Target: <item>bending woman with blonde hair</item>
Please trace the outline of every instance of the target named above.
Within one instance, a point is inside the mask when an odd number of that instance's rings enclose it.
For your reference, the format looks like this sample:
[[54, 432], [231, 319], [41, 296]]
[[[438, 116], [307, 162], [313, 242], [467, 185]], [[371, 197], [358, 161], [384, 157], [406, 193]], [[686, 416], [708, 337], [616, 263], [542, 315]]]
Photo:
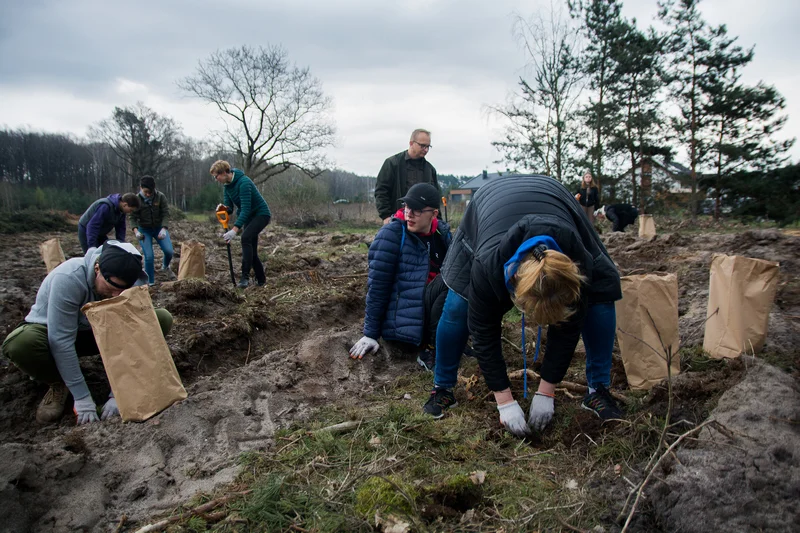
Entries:
[[[532, 430], [542, 431], [554, 416], [554, 388], [565, 376], [581, 334], [586, 348], [586, 377], [590, 391], [581, 404], [605, 420], [619, 418], [623, 415], [609, 393], [611, 360], [616, 324], [614, 302], [621, 298], [620, 278], [615, 266], [584, 212], [567, 189], [553, 179], [545, 176], [517, 176], [496, 179], [480, 188], [465, 213], [440, 272], [449, 289], [437, 331], [437, 357], [433, 391], [423, 411], [437, 418], [456, 403], [452, 390], [456, 383], [461, 354], [469, 335], [483, 375], [497, 402], [501, 423], [514, 434], [522, 437]], [[515, 305], [522, 310], [528, 323], [548, 326], [546, 353], [540, 374], [542, 379], [531, 403], [528, 420], [511, 391], [501, 345], [502, 317]]]

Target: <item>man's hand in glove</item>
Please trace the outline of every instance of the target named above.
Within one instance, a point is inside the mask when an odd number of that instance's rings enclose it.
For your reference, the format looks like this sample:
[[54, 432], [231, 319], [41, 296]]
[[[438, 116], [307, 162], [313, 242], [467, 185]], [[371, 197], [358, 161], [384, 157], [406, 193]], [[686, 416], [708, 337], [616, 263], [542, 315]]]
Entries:
[[531, 404], [528, 420], [530, 427], [536, 431], [543, 431], [554, 415], [554, 397], [538, 392], [535, 395]]
[[532, 435], [526, 422], [524, 413], [516, 400], [511, 402], [497, 406], [500, 416], [501, 423], [513, 434], [518, 437], [524, 437]]
[[101, 416], [101, 420], [106, 420], [112, 417], [120, 415], [118, 407], [112, 391], [106, 403], [103, 407]]
[[135, 228], [134, 230], [135, 236], [138, 240], [142, 240], [144, 239], [144, 235], [137, 229], [139, 228]]
[[350, 350], [350, 357], [354, 359], [361, 359], [365, 355], [369, 353], [373, 353], [377, 351], [379, 347], [377, 340], [364, 336], [356, 343], [353, 346]]
[[229, 243], [236, 237], [237, 233], [235, 230], [236, 229], [232, 229], [227, 232], [223, 234], [223, 239], [228, 243]]
[[97, 410], [96, 405], [91, 396], [90, 395], [82, 399], [74, 401], [74, 412], [77, 418], [77, 425], [81, 425], [98, 421]]
[[157, 237], [158, 240], [162, 240], [167, 236], [167, 232], [166, 228], [161, 228], [161, 229], [158, 234]]

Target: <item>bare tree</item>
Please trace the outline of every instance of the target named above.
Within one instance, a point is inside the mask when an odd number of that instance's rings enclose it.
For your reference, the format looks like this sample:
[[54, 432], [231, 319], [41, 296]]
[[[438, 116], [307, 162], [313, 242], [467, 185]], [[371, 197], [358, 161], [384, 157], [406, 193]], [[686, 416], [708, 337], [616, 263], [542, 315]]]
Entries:
[[282, 47], [252, 48], [244, 46], [214, 52], [209, 58], [199, 63], [196, 74], [178, 82], [180, 88], [216, 106], [221, 113], [226, 129], [218, 134], [224, 146], [237, 154], [245, 172], [258, 184], [293, 167], [312, 177], [319, 175], [325, 163], [321, 149], [333, 145], [335, 129], [329, 114], [331, 99], [323, 94], [321, 81], [311, 75], [309, 68], [300, 68], [289, 64], [287, 52]]
[[505, 106], [492, 109], [509, 120], [505, 133], [505, 139], [492, 144], [502, 152], [507, 162], [541, 172], [563, 181], [572, 169], [572, 164], [575, 154], [576, 123], [575, 118], [575, 104], [580, 92], [581, 75], [577, 58], [578, 36], [576, 32], [552, 4], [549, 13], [541, 12], [528, 20], [518, 16], [514, 25], [514, 33], [523, 48], [527, 52], [532, 80], [520, 79], [520, 94]]
[[96, 142], [107, 143], [117, 157], [117, 166], [128, 179], [132, 191], [138, 187], [139, 179], [142, 175], [151, 175], [161, 182], [170, 179], [178, 164], [178, 157], [182, 149], [183, 137], [180, 126], [170, 117], [160, 115], [140, 102], [133, 106], [114, 109], [111, 118], [102, 120], [97, 125], [89, 127], [89, 138]]

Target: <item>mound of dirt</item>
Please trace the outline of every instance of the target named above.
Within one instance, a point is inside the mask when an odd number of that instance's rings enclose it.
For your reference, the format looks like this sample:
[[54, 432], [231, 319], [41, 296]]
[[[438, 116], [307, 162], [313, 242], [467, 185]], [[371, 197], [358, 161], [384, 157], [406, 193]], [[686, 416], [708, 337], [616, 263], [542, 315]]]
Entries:
[[200, 493], [211, 492], [218, 486], [233, 481], [238, 471], [237, 460], [243, 451], [270, 449], [276, 427], [304, 418], [321, 405], [336, 398], [358, 397], [414, 368], [412, 360], [398, 360], [390, 347], [381, 349], [377, 355], [355, 362], [346, 357], [347, 350], [360, 336], [360, 331], [333, 332], [313, 331], [308, 340], [291, 349], [275, 350], [258, 360], [228, 372], [202, 378], [188, 388], [189, 397], [144, 424], [123, 423], [118, 419], [88, 426], [42, 430], [34, 442], [0, 444], [0, 511], [4, 531], [109, 531], [124, 513], [132, 521], [146, 520], [155, 513], [178, 506]]
[[719, 531], [753, 532], [768, 531], [796, 531], [800, 520], [800, 428], [800, 387], [792, 377], [769, 365], [755, 361], [744, 379], [721, 397], [711, 416], [731, 432], [726, 435], [708, 425], [699, 435], [700, 443], [696, 448], [684, 448], [677, 452], [677, 462], [669, 466], [671, 473], [653, 490], [652, 499], [656, 512], [662, 517], [668, 531], [696, 532]]

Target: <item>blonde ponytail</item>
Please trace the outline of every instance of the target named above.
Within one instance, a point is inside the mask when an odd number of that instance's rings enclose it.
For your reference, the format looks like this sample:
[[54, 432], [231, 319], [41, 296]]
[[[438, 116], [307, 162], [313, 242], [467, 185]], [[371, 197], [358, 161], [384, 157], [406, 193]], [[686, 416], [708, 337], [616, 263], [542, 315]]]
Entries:
[[516, 306], [522, 310], [530, 320], [539, 325], [557, 324], [569, 318], [576, 310], [576, 305], [580, 297], [581, 286], [585, 279], [581, 274], [577, 266], [569, 257], [558, 251], [548, 249], [540, 262], [532, 254], [528, 254], [521, 263], [514, 278], [515, 292], [514, 299]]

